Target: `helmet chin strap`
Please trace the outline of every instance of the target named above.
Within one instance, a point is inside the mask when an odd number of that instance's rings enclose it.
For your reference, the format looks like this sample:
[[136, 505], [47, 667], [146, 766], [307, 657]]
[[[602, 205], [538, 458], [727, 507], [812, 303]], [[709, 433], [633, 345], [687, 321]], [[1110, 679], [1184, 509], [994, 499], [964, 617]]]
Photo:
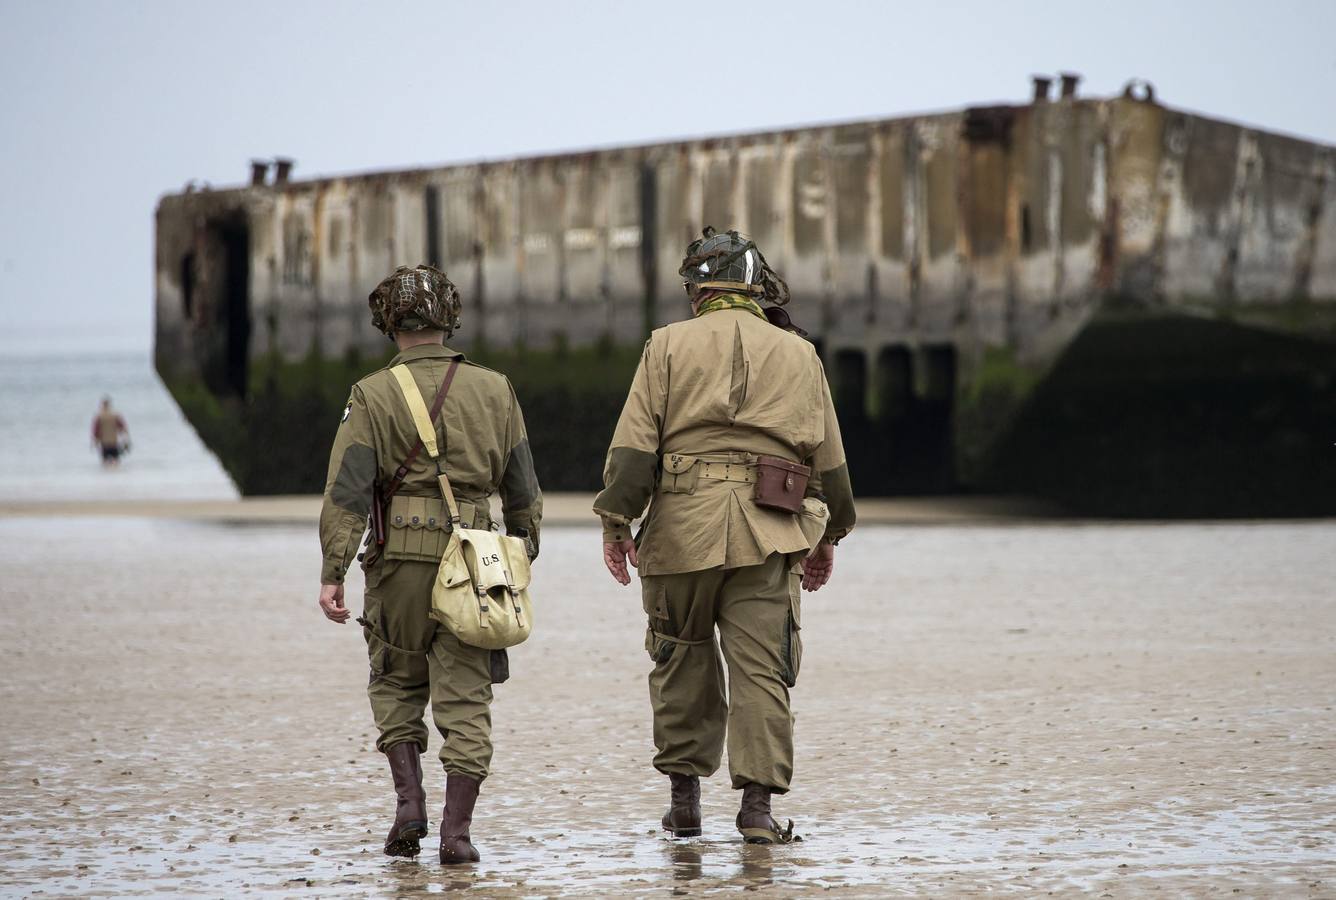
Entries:
[[704, 281], [693, 284], [698, 291], [705, 289], [731, 293], [754, 294], [762, 294], [764, 290], [760, 285], [746, 284], [741, 282], [725, 281]]

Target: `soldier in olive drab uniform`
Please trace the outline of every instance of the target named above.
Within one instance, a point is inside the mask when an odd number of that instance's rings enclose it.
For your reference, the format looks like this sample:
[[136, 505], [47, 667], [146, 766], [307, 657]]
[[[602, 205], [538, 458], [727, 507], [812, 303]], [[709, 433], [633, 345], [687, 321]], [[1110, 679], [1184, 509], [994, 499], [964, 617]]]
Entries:
[[363, 563], [366, 586], [362, 623], [370, 660], [369, 700], [379, 733], [377, 748], [387, 755], [397, 797], [396, 818], [383, 847], [390, 856], [416, 856], [428, 826], [419, 757], [428, 747], [424, 713], [429, 700], [435, 724], [445, 741], [439, 755], [448, 779], [439, 846], [442, 863], [478, 861], [468, 830], [481, 781], [488, 775], [492, 753], [490, 709], [493, 683], [505, 680], [506, 653], [467, 646], [429, 617], [432, 588], [451, 527], [436, 478], [438, 463], [422, 452], [415, 422], [390, 366], [406, 364], [423, 396], [432, 399], [449, 383], [435, 418], [443, 468], [455, 490], [464, 528], [492, 528], [488, 498], [499, 490], [507, 533], [525, 538], [531, 559], [537, 555], [542, 501], [520, 407], [508, 378], [469, 362], [442, 342], [459, 326], [460, 296], [444, 274], [425, 264], [414, 269], [400, 267], [370, 294], [373, 321], [401, 350], [388, 366], [362, 379], [352, 389], [331, 454], [320, 524], [323, 559], [320, 605], [329, 619], [344, 624], [351, 613], [343, 606], [343, 582], [375, 504], [384, 512], [383, 547], [369, 537]]
[[[797, 680], [801, 650], [799, 586], [815, 591], [831, 577], [835, 543], [852, 529], [855, 518], [847, 466], [831, 396], [818, 355], [782, 311], [759, 303], [784, 304], [789, 292], [750, 240], [706, 229], [704, 238], [692, 244], [681, 269], [694, 317], [654, 331], [647, 343], [607, 455], [604, 487], [594, 505], [604, 524], [605, 563], [619, 582], [629, 584], [628, 561], [639, 569], [649, 625], [645, 644], [655, 664], [649, 678], [654, 721], [655, 768], [671, 777], [671, 801], [662, 826], [678, 837], [700, 834], [699, 778], [716, 772], [727, 740], [732, 787], [743, 791], [737, 826], [749, 843], [774, 843], [792, 840], [792, 822], [783, 830], [770, 813], [770, 795], [787, 793], [794, 767], [789, 691]], [[759, 456], [772, 456], [811, 467], [808, 497], [799, 515], [763, 507], [752, 501]], [[628, 526], [646, 510], [650, 509], [634, 542]]]

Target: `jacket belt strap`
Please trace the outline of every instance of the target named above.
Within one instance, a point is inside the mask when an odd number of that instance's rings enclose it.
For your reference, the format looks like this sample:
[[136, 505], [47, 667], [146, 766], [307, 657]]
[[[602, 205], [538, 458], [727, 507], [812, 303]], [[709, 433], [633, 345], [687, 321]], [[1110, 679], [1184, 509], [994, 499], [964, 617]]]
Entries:
[[756, 465], [740, 463], [706, 462], [698, 462], [699, 470], [699, 477], [715, 480], [744, 483], [754, 483], [758, 480]]

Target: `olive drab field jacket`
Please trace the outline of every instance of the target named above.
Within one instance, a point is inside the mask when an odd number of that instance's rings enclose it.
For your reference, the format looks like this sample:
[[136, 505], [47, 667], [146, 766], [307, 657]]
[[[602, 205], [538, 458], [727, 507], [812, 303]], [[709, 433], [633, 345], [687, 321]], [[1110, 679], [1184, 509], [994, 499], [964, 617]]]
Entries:
[[823, 539], [837, 541], [853, 528], [855, 517], [850, 482], [839, 428], [825, 374], [813, 345], [744, 309], [725, 308], [655, 330], [647, 342], [616, 429], [605, 465], [605, 488], [594, 501], [608, 541], [629, 539], [631, 523], [649, 508], [637, 539], [640, 575], [660, 575], [761, 564], [771, 553], [799, 552], [811, 546], [795, 515], [761, 507], [751, 501], [754, 484], [708, 477], [702, 461], [747, 463], [759, 455], [777, 456], [812, 467], [808, 496], [824, 496], [831, 513]]
[[[419, 438], [416, 425], [390, 367], [406, 363], [428, 405], [436, 395], [451, 361], [461, 361], [436, 423], [441, 458], [460, 505], [464, 527], [490, 528], [489, 496], [500, 491], [505, 528], [512, 536], [525, 531], [531, 557], [537, 554], [543, 503], [520, 407], [507, 377], [465, 360], [463, 354], [435, 343], [402, 350], [386, 367], [363, 378], [352, 389], [332, 449], [320, 520], [323, 557], [322, 584], [342, 583], [367, 527], [375, 483], [387, 484]], [[436, 476], [436, 463], [424, 452], [418, 454], [386, 513], [384, 558], [438, 562], [446, 547], [448, 521]]]

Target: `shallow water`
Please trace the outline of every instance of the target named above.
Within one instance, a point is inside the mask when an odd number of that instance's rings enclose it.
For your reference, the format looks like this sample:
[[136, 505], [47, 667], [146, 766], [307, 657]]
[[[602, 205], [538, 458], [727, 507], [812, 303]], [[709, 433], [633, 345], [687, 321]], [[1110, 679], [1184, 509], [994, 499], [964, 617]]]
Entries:
[[[237, 492], [216, 458], [201, 443], [154, 372], [147, 354], [59, 355], [0, 356], [0, 450], [0, 501], [84, 500], [93, 502], [134, 499], [235, 499]], [[129, 426], [132, 448], [119, 466], [104, 469], [91, 445], [91, 422], [104, 395], [110, 395]]]
[[[803, 843], [783, 848], [744, 847], [731, 826], [737, 797], [723, 772], [704, 783], [705, 837], [671, 843], [657, 829], [667, 782], [653, 771], [639, 594], [616, 586], [599, 567], [596, 529], [550, 529], [535, 574], [540, 617], [534, 639], [512, 653], [512, 681], [496, 689], [494, 773], [485, 785], [472, 832], [486, 859], [477, 868], [442, 870], [429, 851], [416, 861], [387, 860], [378, 849], [394, 802], [363, 694], [367, 670], [359, 629], [326, 623], [315, 608], [319, 555], [313, 528], [105, 519], [0, 519], [6, 629], [0, 630], [0, 754], [0, 890], [10, 894], [411, 895], [477, 887], [492, 896], [706, 893], [744, 888], [770, 895], [1012, 892], [1207, 893], [1332, 896], [1336, 886], [1336, 596], [1331, 589], [1336, 523], [863, 528], [840, 547], [834, 585], [805, 599], [803, 669], [795, 695], [798, 755], [795, 789], [775, 809], [797, 820]], [[430, 755], [424, 758], [433, 824], [440, 811], [442, 781]]]

